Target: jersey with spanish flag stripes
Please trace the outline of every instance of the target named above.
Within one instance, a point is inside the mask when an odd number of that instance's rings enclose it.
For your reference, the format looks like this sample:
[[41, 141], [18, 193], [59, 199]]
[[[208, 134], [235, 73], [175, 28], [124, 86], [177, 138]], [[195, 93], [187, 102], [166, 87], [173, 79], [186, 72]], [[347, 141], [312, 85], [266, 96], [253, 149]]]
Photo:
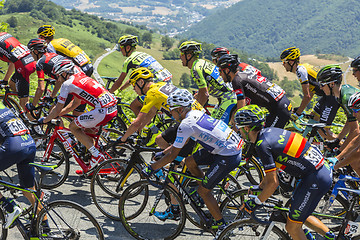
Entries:
[[259, 133], [255, 148], [257, 153], [260, 157], [264, 167], [265, 173], [277, 170], [275, 168], [280, 168], [291, 175], [296, 177], [301, 178], [319, 169], [324, 164], [324, 158], [319, 149], [313, 146], [304, 138], [300, 134], [288, 131], [278, 128], [271, 127], [261, 130]]

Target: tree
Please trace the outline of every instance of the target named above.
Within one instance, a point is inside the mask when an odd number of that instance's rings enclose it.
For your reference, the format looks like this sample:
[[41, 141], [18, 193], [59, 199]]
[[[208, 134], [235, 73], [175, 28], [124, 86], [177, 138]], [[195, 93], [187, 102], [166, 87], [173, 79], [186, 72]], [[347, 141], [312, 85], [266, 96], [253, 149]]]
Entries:
[[152, 34], [149, 32], [145, 32], [142, 36], [143, 45], [149, 47], [149, 49], [152, 42], [153, 38], [152, 40]]
[[18, 21], [16, 17], [14, 16], [10, 17], [7, 21], [7, 23], [8, 23], [10, 27], [14, 28], [17, 27], [18, 23]]
[[173, 39], [168, 36], [165, 36], [161, 38], [161, 44], [162, 44], [161, 46], [165, 48], [166, 52], [167, 51], [173, 46], [174, 40], [175, 39]]
[[183, 73], [180, 78], [180, 83], [179, 83], [181, 87], [185, 88], [189, 88], [191, 85], [191, 80], [189, 74], [185, 73]]
[[[0, 22], [0, 31], [2, 32], [6, 32], [8, 27], [8, 23], [2, 22]], [[0, 11], [4, 6], [4, 0], [2, 1], [0, 1]]]

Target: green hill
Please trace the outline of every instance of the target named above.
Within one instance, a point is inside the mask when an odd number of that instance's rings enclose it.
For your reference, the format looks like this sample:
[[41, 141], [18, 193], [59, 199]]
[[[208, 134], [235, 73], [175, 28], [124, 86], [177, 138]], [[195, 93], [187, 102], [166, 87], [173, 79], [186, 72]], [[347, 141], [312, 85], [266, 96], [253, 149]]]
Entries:
[[183, 37], [197, 39], [218, 45], [230, 47], [243, 50], [249, 53], [270, 57], [278, 57], [283, 49], [296, 45], [305, 54], [313, 54], [317, 52], [350, 56], [354, 57], [360, 53], [360, 33], [358, 30], [360, 26], [360, 1], [356, 0], [309, 0], [305, 1], [289, 0], [244, 0], [224, 10], [218, 11], [192, 27], [185, 33], [179, 36]]

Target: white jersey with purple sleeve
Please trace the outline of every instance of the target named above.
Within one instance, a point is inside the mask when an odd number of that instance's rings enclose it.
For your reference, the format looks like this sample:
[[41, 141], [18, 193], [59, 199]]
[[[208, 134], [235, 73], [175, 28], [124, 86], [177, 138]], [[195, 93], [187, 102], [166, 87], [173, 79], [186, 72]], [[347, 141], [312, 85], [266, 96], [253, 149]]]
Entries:
[[241, 149], [243, 141], [239, 135], [227, 126], [227, 124], [220, 120], [215, 119], [207, 114], [197, 110], [192, 110], [187, 113], [186, 118], [183, 119], [177, 131], [177, 136], [173, 146], [177, 148], [182, 148], [190, 137], [194, 139], [210, 152], [210, 153], [225, 156], [232, 156], [241, 153]]

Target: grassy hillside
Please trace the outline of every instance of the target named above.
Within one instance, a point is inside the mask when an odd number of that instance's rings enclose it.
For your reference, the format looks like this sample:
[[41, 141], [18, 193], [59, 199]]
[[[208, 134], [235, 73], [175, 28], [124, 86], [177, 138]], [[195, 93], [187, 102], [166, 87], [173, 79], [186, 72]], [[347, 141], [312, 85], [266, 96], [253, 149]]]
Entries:
[[229, 47], [233, 47], [256, 55], [278, 58], [282, 50], [295, 45], [301, 49], [302, 53], [307, 54], [313, 54], [317, 52], [324, 53], [334, 53], [340, 55], [350, 56], [354, 57], [360, 53], [360, 33], [358, 30], [360, 26], [360, 1], [356, 0], [310, 0], [306, 1], [286, 0], [244, 0], [224, 10], [218, 11], [192, 27], [180, 37], [187, 37]]

